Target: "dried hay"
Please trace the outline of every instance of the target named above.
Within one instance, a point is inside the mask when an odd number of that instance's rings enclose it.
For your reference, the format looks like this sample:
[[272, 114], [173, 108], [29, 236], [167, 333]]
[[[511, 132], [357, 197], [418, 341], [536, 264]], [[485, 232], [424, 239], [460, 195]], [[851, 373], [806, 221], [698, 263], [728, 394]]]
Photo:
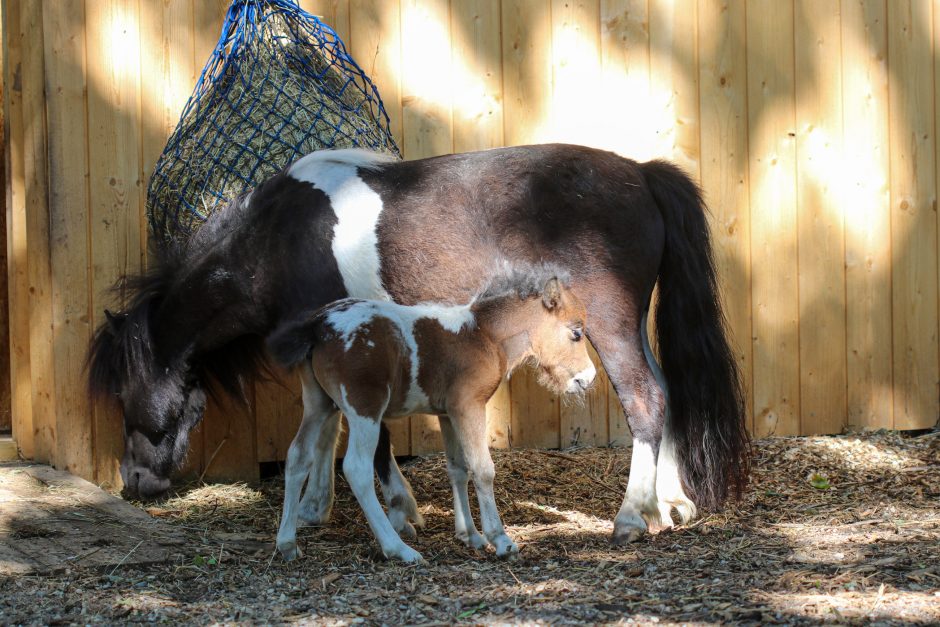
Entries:
[[[510, 534], [523, 546], [519, 559], [507, 562], [466, 549], [453, 538], [451, 498], [442, 456], [411, 460], [403, 465], [428, 524], [413, 544], [428, 561], [412, 568], [383, 560], [358, 508], [341, 478], [337, 479], [337, 503], [329, 526], [299, 530], [304, 559], [286, 565], [272, 549], [283, 491], [279, 479], [254, 487], [244, 485], [204, 486], [188, 490], [149, 511], [178, 526], [190, 548], [176, 564], [162, 570], [128, 569], [118, 580], [80, 571], [59, 579], [0, 583], [0, 608], [0, 622], [118, 620], [218, 621], [396, 624], [622, 622], [864, 623], [901, 624], [940, 622], [940, 434], [911, 438], [889, 432], [856, 436], [770, 439], [757, 442], [754, 481], [746, 499], [724, 511], [618, 549], [607, 541], [625, 483], [629, 457], [620, 449], [592, 448], [564, 451], [497, 451], [497, 498]], [[812, 486], [813, 474], [828, 480], [828, 490]]]

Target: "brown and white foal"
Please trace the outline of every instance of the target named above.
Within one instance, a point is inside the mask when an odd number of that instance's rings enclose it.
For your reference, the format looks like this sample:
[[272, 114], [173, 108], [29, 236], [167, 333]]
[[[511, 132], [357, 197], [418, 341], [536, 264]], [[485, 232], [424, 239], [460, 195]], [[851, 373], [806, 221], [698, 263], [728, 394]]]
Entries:
[[[519, 550], [503, 529], [493, 493], [494, 467], [487, 445], [485, 405], [503, 378], [527, 360], [538, 367], [540, 383], [559, 393], [580, 393], [592, 383], [596, 373], [584, 342], [585, 306], [568, 289], [566, 275], [547, 265], [500, 273], [469, 305], [424, 304], [408, 307], [385, 301], [341, 300], [324, 307], [307, 318], [280, 327], [268, 341], [272, 355], [285, 366], [300, 365], [304, 384], [305, 417], [288, 453], [283, 514], [276, 545], [287, 560], [297, 557], [296, 530], [303, 483], [309, 478], [308, 490], [331, 490], [331, 477], [317, 476], [315, 456], [324, 454], [311, 439], [312, 425], [341, 409], [349, 423], [349, 442], [342, 470], [386, 556], [409, 562], [420, 561], [422, 555], [404, 543], [396, 530], [414, 534], [407, 520], [390, 521], [375, 496], [373, 458], [379, 438], [381, 420], [417, 413], [438, 414], [446, 449], [448, 472], [453, 490], [456, 536], [471, 547], [481, 548], [490, 542], [501, 557]], [[473, 478], [479, 502], [484, 537], [477, 531], [471, 516], [468, 494], [468, 474]], [[410, 498], [411, 520], [422, 523], [407, 484], [392, 499]], [[395, 516], [402, 517], [402, 504], [389, 502]]]

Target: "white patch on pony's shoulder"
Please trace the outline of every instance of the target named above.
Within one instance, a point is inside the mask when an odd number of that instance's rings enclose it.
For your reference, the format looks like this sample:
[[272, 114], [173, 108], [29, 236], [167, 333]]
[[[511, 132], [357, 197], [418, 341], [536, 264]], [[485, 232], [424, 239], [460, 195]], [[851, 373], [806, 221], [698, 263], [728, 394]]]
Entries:
[[378, 169], [397, 160], [392, 156], [360, 149], [318, 151], [302, 157], [289, 168], [288, 175], [300, 181], [309, 183], [326, 195], [337, 219], [333, 234], [332, 249], [347, 293], [354, 297], [381, 300], [391, 300], [381, 281], [380, 262], [378, 250], [377, 227], [383, 208], [382, 198], [359, 177], [358, 169]]

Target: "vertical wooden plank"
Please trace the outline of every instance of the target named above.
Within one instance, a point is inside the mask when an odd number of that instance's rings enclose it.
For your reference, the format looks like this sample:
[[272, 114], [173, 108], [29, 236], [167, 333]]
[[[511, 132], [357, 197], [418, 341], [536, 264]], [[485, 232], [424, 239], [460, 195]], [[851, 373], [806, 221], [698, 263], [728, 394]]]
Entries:
[[7, 176], [6, 200], [10, 339], [10, 352], [13, 434], [20, 453], [27, 458], [35, 457], [32, 411], [32, 400], [29, 358], [29, 292], [27, 255], [24, 156], [24, 139], [22, 61], [23, 34], [20, 16], [22, 5], [18, 2], [5, 2], [3, 7], [4, 85], [5, 168]]
[[799, 238], [799, 285], [801, 434], [840, 433], [846, 423], [845, 298], [843, 199], [841, 192], [842, 137], [841, 26], [839, 0], [797, 0], [795, 7], [795, 64], [800, 70], [796, 77], [797, 191]]
[[[349, 40], [347, 46], [352, 56], [373, 81], [378, 89], [389, 117], [390, 129], [397, 144], [403, 147], [401, 89], [401, 32], [400, 5], [398, 0], [351, 0], [349, 8]], [[399, 455], [409, 455], [411, 450], [411, 419], [407, 417], [387, 423], [395, 453]]]
[[281, 381], [269, 381], [257, 384], [255, 389], [256, 409], [258, 462], [282, 461], [286, 459], [287, 451], [298, 429], [303, 416], [303, 404], [299, 377], [292, 373], [284, 373]]
[[[11, 387], [10, 350], [0, 353], [0, 431], [9, 432], [12, 427], [11, 400]], [[7, 247], [3, 247], [0, 253], [0, 293], [6, 297], [6, 301], [0, 306], [0, 347], [8, 347], [10, 342], [10, 324], [8, 307], [9, 303]], [[6, 162], [7, 152], [5, 148], [0, 154], [0, 159], [4, 160], [0, 167], [0, 190], [7, 190], [7, 177]], [[0, 233], [7, 233], [7, 217], [5, 211], [0, 211]], [[4, 60], [6, 55], [3, 46], [2, 26], [0, 29], [0, 67], [3, 67]], [[0, 146], [6, 146], [6, 135], [0, 118]], [[5, 93], [9, 87], [9, 83], [4, 82], [0, 92], [0, 103], [5, 97]], [[0, 2], [0, 26], [3, 22], [3, 6]]]
[[333, 29], [348, 48], [350, 41], [350, 0], [301, 0], [300, 5], [304, 10], [318, 17]]
[[891, 291], [891, 204], [889, 182], [889, 140], [886, 8], [884, 0], [853, 0], [842, 3], [842, 62], [845, 200], [847, 397], [848, 425], [871, 428], [891, 428], [893, 424]]
[[504, 123], [504, 142], [508, 146], [539, 142], [547, 133], [551, 122], [552, 82], [552, 60], [551, 37], [552, 32], [551, 5], [549, 0], [503, 0], [501, 13], [503, 57]]
[[757, 208], [751, 215], [752, 303], [755, 435], [796, 435], [799, 431], [800, 392], [797, 260], [796, 167], [795, 146], [793, 0], [755, 0], [747, 5], [748, 164], [751, 178], [750, 206]]
[[933, 76], [931, 3], [915, 0], [892, 0], [888, 5], [888, 69], [892, 80], [889, 87], [889, 107], [892, 267], [892, 293], [894, 396], [894, 428], [911, 429], [930, 426], [936, 422], [938, 411], [937, 275], [936, 168], [934, 125], [934, 85], [927, 77]]
[[[117, 302], [108, 290], [125, 275], [139, 272], [141, 259], [140, 156], [140, 73], [138, 4], [132, 0], [110, 0], [88, 4], [85, 20], [87, 37], [89, 176], [91, 259], [92, 318], [96, 326], [104, 321], [103, 309], [117, 307], [127, 298], [123, 293]], [[122, 418], [110, 405], [99, 404], [95, 409], [95, 434], [97, 478], [100, 484], [119, 486], [118, 464], [123, 451]]]
[[[27, 256], [29, 326], [30, 378], [32, 389], [32, 422], [36, 456], [46, 461], [57, 461], [54, 449], [57, 432], [55, 422], [54, 348], [52, 334], [52, 286], [50, 262], [48, 198], [47, 141], [43, 58], [44, 52], [42, 45], [23, 45], [21, 59], [22, 103], [24, 130], [23, 139]], [[22, 2], [20, 17], [22, 32], [27, 41], [42, 40], [43, 27], [42, 20], [43, 4], [37, 1]]]
[[[650, 52], [649, 9], [647, 0], [600, 0], [600, 30], [601, 76], [604, 98], [622, 108], [622, 114], [613, 117], [614, 131], [609, 146], [621, 154], [642, 160], [654, 156], [647, 105], [650, 101]], [[624, 411], [617, 395], [605, 376], [604, 380], [598, 379], [598, 387], [606, 384], [608, 404], [608, 443], [619, 446], [628, 444], [632, 438]]]
[[752, 398], [751, 308], [750, 297], [751, 274], [750, 257], [750, 209], [748, 203], [748, 155], [745, 24], [745, 5], [731, 0], [703, 0], [699, 6], [699, 68], [701, 135], [701, 182], [711, 214], [710, 227], [722, 289], [723, 306], [733, 338], [733, 349], [748, 399]]
[[502, 80], [499, 1], [495, 0], [464, 0], [451, 3], [452, 56], [454, 81], [453, 92], [453, 148], [455, 152], [466, 152], [491, 148], [503, 145]]
[[[88, 153], [86, 118], [86, 67], [85, 14], [83, 4], [75, 1], [46, 5], [44, 13], [44, 28], [47, 116], [50, 130], [49, 145], [50, 189], [49, 204], [53, 290], [53, 333], [56, 345], [55, 363], [56, 413], [58, 428], [58, 459], [61, 466], [91, 479], [94, 471], [93, 448], [94, 421], [92, 408], [88, 402], [82, 377], [83, 359], [92, 333], [89, 290]], [[118, 439], [122, 431], [119, 421], [115, 427]]]
[[[415, 159], [453, 152], [450, 11], [448, 0], [401, 0], [403, 142], [401, 148], [405, 159]], [[411, 453], [418, 454], [441, 450], [442, 442], [437, 417], [413, 416], [411, 420]]]
[[665, 104], [664, 119], [669, 126], [660, 130], [660, 146], [658, 154], [675, 162], [694, 178], [700, 179], [698, 64], [697, 35], [697, 0], [660, 0], [651, 3], [649, 26], [650, 48], [650, 87], [655, 99], [658, 93]]

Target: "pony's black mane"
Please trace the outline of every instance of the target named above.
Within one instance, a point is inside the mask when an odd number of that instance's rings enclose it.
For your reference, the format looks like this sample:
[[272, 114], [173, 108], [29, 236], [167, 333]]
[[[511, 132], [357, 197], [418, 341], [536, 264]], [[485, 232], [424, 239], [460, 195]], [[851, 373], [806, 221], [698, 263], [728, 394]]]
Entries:
[[481, 304], [503, 299], [510, 296], [515, 296], [521, 299], [525, 299], [541, 295], [547, 283], [553, 278], [557, 278], [563, 286], [569, 287], [570, 281], [570, 274], [558, 265], [547, 263], [531, 264], [509, 263], [501, 263], [484, 286], [473, 299], [473, 304]]
[[150, 268], [146, 272], [123, 279], [111, 289], [115, 292], [134, 295], [120, 313], [111, 315], [96, 331], [90, 345], [85, 364], [88, 377], [88, 393], [92, 399], [115, 395], [133, 376], [140, 380], [151, 380], [158, 375], [157, 368], [163, 369], [164, 374], [178, 377], [191, 385], [200, 385], [216, 398], [222, 392], [247, 404], [246, 384], [250, 381], [269, 378], [271, 371], [265, 352], [263, 338], [257, 335], [245, 335], [214, 350], [194, 355], [187, 354], [168, 356], [158, 355], [154, 350], [153, 318], [183, 270], [187, 257], [187, 245], [171, 245], [152, 256]]

